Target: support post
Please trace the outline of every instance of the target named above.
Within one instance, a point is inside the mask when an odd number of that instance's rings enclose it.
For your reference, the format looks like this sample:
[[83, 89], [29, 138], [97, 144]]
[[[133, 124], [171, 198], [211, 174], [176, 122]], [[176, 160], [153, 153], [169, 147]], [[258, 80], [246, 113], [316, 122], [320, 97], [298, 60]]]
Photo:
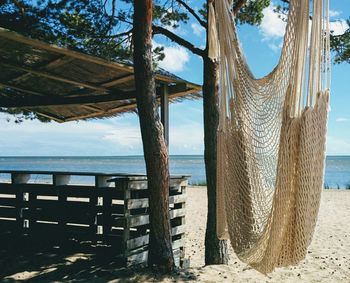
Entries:
[[[102, 223], [97, 223], [98, 227], [97, 228], [98, 235], [102, 232], [103, 236], [101, 236], [105, 239], [107, 239], [107, 237], [110, 233], [112, 228], [112, 222], [111, 224], [112, 218], [112, 197], [110, 193], [113, 188], [112, 187], [112, 183], [107, 181], [112, 177], [108, 176], [96, 176], [95, 179], [95, 186], [97, 190], [105, 190], [105, 192], [103, 193], [99, 192], [98, 195], [102, 195], [103, 216], [102, 225], [98, 225]], [[101, 199], [96, 199], [97, 203], [101, 206]]]
[[31, 177], [31, 175], [29, 174], [18, 174], [14, 173], [12, 174], [11, 175], [11, 183], [15, 185], [17, 185], [16, 192], [16, 213], [17, 231], [17, 235], [21, 235], [23, 233], [24, 225], [24, 220], [23, 213], [25, 204], [24, 200], [24, 196], [23, 187], [20, 185], [24, 185], [27, 184]]
[[66, 209], [67, 199], [67, 187], [65, 187], [69, 184], [71, 177], [71, 175], [58, 175], [54, 174], [53, 177], [53, 184], [56, 189], [57, 189], [58, 193], [58, 202], [59, 208], [61, 212], [60, 216], [58, 220], [57, 231], [56, 235], [61, 246], [63, 246], [66, 241], [68, 240], [67, 235], [67, 213]]
[[169, 149], [169, 93], [168, 86], [169, 85], [165, 84], [162, 86], [161, 101], [161, 121], [163, 125], [164, 134], [164, 138], [167, 146]]

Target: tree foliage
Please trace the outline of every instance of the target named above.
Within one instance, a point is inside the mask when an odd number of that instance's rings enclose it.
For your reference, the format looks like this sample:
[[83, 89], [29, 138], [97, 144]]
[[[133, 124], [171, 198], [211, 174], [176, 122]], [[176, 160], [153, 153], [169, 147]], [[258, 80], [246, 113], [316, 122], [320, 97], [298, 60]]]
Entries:
[[57, 0], [59, 1], [46, 0], [30, 1], [32, 0], [16, 1], [5, 0], [0, 2], [0, 26], [8, 29], [13, 30], [30, 37], [48, 42], [63, 47], [68, 48], [104, 58], [111, 59], [130, 57], [130, 51], [126, 49], [119, 37], [112, 36], [113, 31], [119, 28], [120, 24], [115, 16], [115, 12], [110, 8], [107, 10], [103, 2], [99, 0]]
[[[133, 4], [131, 0], [70, 0], [0, 0], [0, 26], [18, 32], [27, 36], [109, 60], [129, 60], [132, 56], [132, 42], [131, 38], [132, 30]], [[193, 53], [200, 56], [205, 55], [205, 51], [179, 35], [175, 30], [181, 26], [188, 24], [191, 18], [198, 22], [202, 27], [207, 28], [206, 0], [197, 1], [198, 9], [192, 8], [187, 0], [154, 0], [154, 34], [161, 34], [173, 41], [183, 46]], [[236, 13], [236, 20], [238, 24], [260, 25], [263, 17], [263, 9], [270, 5], [271, 0], [234, 0], [232, 9]], [[350, 31], [349, 29], [342, 35], [331, 35], [331, 47], [335, 54], [334, 59], [335, 63], [345, 62], [350, 63]], [[278, 0], [275, 12], [282, 14], [288, 11], [288, 0]], [[157, 46], [154, 50], [154, 62], [164, 59], [163, 47]], [[19, 121], [23, 118], [47, 120], [29, 112], [21, 111], [22, 115], [17, 117]], [[19, 114], [16, 110], [0, 109], [0, 110], [12, 114]]]
[[331, 48], [333, 52], [334, 50], [334, 62], [337, 64], [344, 62], [349, 63], [350, 65], [350, 19], [348, 19], [347, 22], [348, 27], [346, 31], [342, 34], [340, 35], [336, 35], [331, 30]]

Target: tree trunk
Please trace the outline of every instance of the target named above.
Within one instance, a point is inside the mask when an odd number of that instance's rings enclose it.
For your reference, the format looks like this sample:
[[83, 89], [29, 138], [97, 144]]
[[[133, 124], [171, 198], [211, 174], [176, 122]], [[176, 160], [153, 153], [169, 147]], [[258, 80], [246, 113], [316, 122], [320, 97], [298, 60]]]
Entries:
[[149, 266], [154, 266], [164, 271], [169, 271], [173, 270], [174, 266], [170, 229], [169, 206], [169, 175], [168, 154], [163, 134], [163, 129], [157, 109], [155, 84], [154, 75], [152, 67], [152, 0], [134, 0], [134, 30], [133, 34], [134, 50], [134, 64], [135, 80], [137, 96], [137, 104], [142, 136], [144, 154], [148, 179], [149, 197], [150, 230], [149, 245], [149, 251], [148, 262]]
[[205, 239], [205, 265], [216, 264], [228, 264], [227, 241], [225, 240], [219, 240], [216, 233], [216, 186], [217, 154], [217, 132], [219, 121], [218, 94], [218, 64], [210, 59], [207, 55], [203, 57], [204, 65], [203, 92], [204, 135], [204, 142], [205, 150], [204, 155], [206, 171], [208, 205], [207, 225]]

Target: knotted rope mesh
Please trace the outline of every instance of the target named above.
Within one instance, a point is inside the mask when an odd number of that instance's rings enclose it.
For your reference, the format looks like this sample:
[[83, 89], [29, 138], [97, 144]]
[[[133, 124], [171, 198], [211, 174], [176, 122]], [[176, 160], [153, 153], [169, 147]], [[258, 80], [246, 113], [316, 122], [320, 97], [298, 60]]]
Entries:
[[305, 257], [307, 249], [311, 241], [317, 217], [324, 174], [325, 142], [328, 111], [330, 78], [329, 31], [328, 0], [315, 0], [311, 1], [297, 0], [290, 1], [286, 30], [280, 58], [278, 64], [271, 73], [260, 79], [254, 77], [247, 64], [238, 39], [234, 18], [231, 13], [229, 0], [219, 0], [209, 6], [209, 37], [210, 55], [219, 61], [220, 89], [220, 119], [218, 135], [217, 233], [220, 239], [229, 238], [233, 247], [239, 258], [261, 272], [266, 273], [272, 272], [275, 267], [295, 264]]

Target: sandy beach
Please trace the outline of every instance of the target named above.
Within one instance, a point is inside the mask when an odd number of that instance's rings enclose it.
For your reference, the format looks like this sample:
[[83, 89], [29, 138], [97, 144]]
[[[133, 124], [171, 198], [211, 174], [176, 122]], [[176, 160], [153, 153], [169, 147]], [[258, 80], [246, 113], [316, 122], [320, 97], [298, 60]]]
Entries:
[[228, 266], [219, 265], [202, 267], [204, 264], [204, 244], [205, 222], [206, 212], [203, 208], [206, 201], [206, 190], [199, 187], [193, 187], [188, 190], [188, 202], [187, 207], [190, 212], [187, 219], [192, 228], [188, 233], [187, 238], [187, 247], [188, 255], [191, 259], [192, 271], [195, 275], [197, 281], [210, 282], [350, 282], [350, 191], [330, 190], [323, 190], [320, 211], [316, 229], [313, 240], [308, 252], [306, 259], [296, 266], [284, 268], [280, 268], [268, 276], [264, 276], [240, 261], [230, 249], [230, 261]]
[[179, 271], [170, 276], [160, 276], [151, 272], [142, 270], [118, 269], [112, 264], [106, 262], [97, 264], [90, 254], [69, 254], [61, 255], [35, 254], [7, 255], [2, 253], [0, 276], [1, 282], [15, 282], [27, 280], [31, 282], [123, 282], [254, 282], [350, 282], [350, 196], [350, 191], [340, 190], [327, 190], [323, 191], [320, 211], [316, 231], [306, 259], [296, 266], [277, 269], [274, 273], [264, 276], [238, 260], [231, 249], [229, 265], [204, 266], [204, 241], [206, 214], [206, 187], [188, 187], [187, 216], [186, 254], [191, 263], [191, 268]]

